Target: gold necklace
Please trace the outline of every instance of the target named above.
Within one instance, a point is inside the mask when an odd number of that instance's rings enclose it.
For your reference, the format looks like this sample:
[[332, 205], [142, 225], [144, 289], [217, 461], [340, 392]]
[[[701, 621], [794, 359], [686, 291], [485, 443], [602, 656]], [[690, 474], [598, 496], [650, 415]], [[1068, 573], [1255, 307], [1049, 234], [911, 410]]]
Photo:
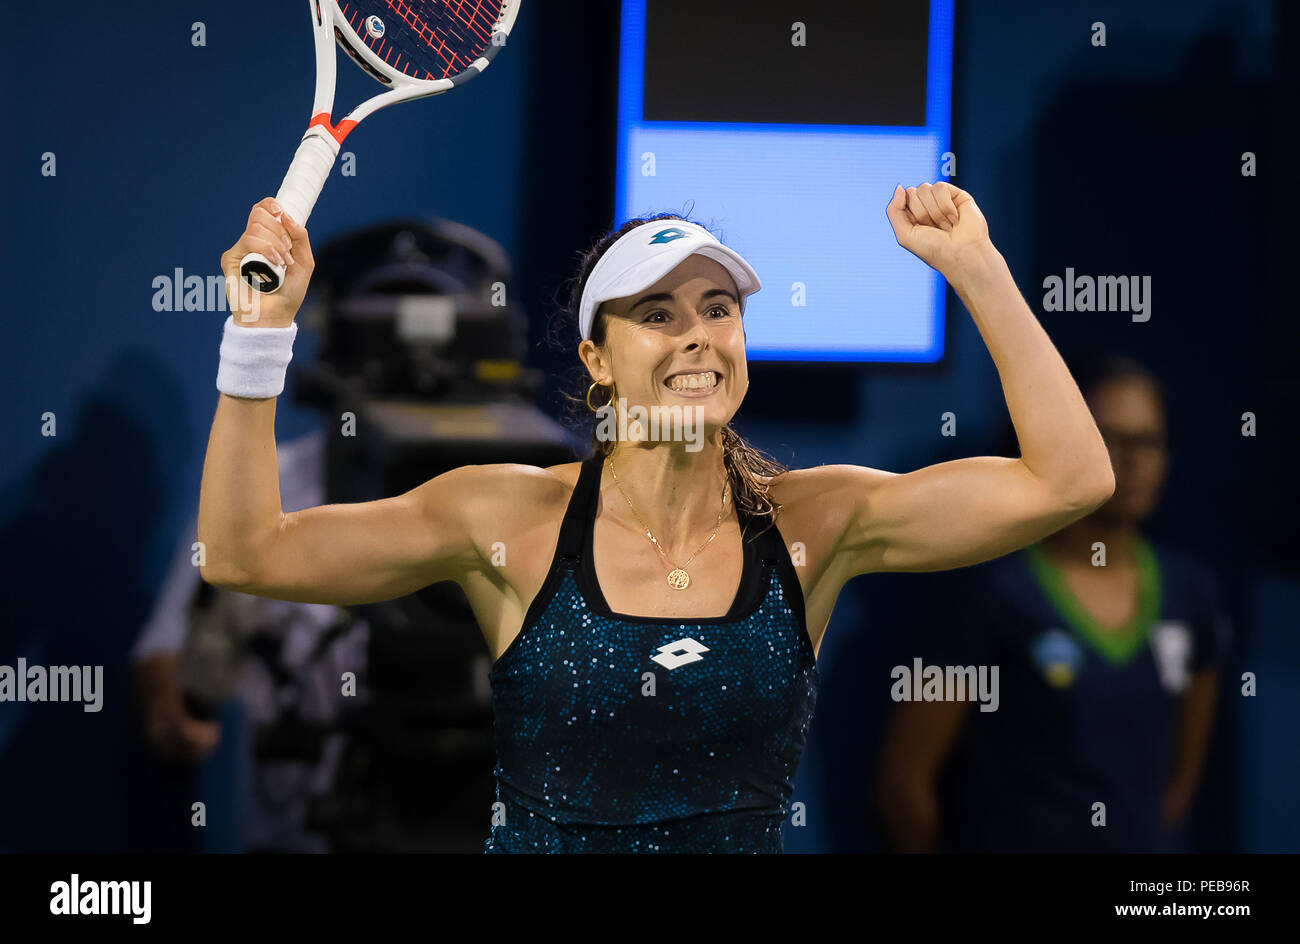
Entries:
[[[637, 513], [617, 477], [612, 454], [610, 458], [611, 473], [618, 488], [633, 515], [644, 530], [646, 535], [666, 561], [675, 568], [667, 575], [668, 585], [677, 590], [684, 590], [689, 586], [690, 577], [683, 565], [677, 565], [670, 558]], [[688, 564], [711, 543], [719, 531], [722, 516], [725, 510], [730, 483], [724, 482], [722, 497], [722, 505], [712, 534], [691, 556], [684, 564]]]

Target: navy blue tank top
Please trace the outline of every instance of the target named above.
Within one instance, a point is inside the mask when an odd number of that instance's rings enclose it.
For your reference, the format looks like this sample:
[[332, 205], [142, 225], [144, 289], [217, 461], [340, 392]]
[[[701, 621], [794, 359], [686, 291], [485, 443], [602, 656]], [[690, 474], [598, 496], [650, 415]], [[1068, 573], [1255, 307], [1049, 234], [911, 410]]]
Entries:
[[742, 579], [731, 608], [724, 617], [663, 619], [612, 613], [600, 590], [592, 561], [593, 529], [604, 457], [585, 460], [565, 514], [549, 576], [527, 611], [519, 634], [490, 670], [494, 717], [496, 803], [484, 852], [782, 852], [782, 826], [815, 705], [819, 676], [806, 627], [802, 589], [776, 525], [765, 528], [740, 511], [744, 553]]

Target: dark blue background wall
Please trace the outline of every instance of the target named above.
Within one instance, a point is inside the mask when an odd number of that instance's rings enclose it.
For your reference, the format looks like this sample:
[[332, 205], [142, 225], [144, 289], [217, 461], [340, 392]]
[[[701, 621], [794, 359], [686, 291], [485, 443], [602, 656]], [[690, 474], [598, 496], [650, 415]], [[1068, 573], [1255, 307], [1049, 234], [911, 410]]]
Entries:
[[[210, 417], [222, 313], [152, 311], [155, 275], [214, 274], [256, 199], [275, 192], [311, 108], [312, 62], [306, 11], [298, 1], [262, 5], [253, 30], [244, 11], [221, 4], [136, 3], [67, 8], [56, 23], [30, 5], [7, 12], [2, 54], [10, 136], [0, 155], [4, 208], [4, 450], [0, 454], [0, 663], [105, 664], [109, 699], [97, 716], [68, 705], [0, 706], [0, 849], [111, 850], [130, 845], [130, 799], [143, 788], [128, 773], [127, 655], [148, 611], [180, 528], [194, 506]], [[1288, 76], [1274, 70], [1287, 15], [1268, 2], [983, 2], [958, 5], [953, 182], [974, 194], [1032, 307], [1041, 312], [1041, 278], [1072, 265], [1081, 272], [1152, 273], [1155, 315], [1145, 326], [1068, 313], [1041, 315], [1061, 345], [1118, 347], [1142, 356], [1168, 380], [1174, 404], [1174, 471], [1153, 531], [1193, 547], [1222, 570], [1243, 635], [1242, 659], [1268, 679], [1268, 702], [1226, 698], [1204, 805], [1230, 810], [1202, 830], [1206, 846], [1300, 848], [1295, 814], [1270, 784], [1295, 781], [1296, 749], [1278, 720], [1294, 710], [1298, 656], [1283, 609], [1295, 599], [1294, 500], [1280, 484], [1294, 454], [1295, 332], [1282, 279], [1290, 197], [1280, 187], [1296, 139], [1276, 101]], [[434, 214], [472, 225], [501, 242], [517, 265], [513, 288], [532, 316], [535, 363], [553, 372], [572, 365], [540, 343], [550, 297], [584, 248], [611, 222], [616, 4], [526, 3], [509, 48], [486, 75], [455, 94], [376, 114], [343, 147], [356, 154], [356, 177], [333, 173], [309, 225], [314, 243], [371, 221]], [[1007, 419], [996, 372], [968, 316], [950, 293], [949, 355], [942, 367], [793, 371], [758, 364], [740, 426], [755, 442], [795, 465], [850, 461], [898, 471], [997, 448]], [[906, 628], [907, 577], [867, 577], [846, 588], [821, 654], [825, 684], [798, 791], [814, 814], [789, 849], [875, 848], [869, 809], [874, 744], [885, 704], [862, 702], [862, 684]], [[281, 398], [279, 436], [291, 438], [319, 421]], [[339, 101], [355, 102], [374, 87], [341, 63]], [[1236, 429], [1244, 409], [1260, 414], [1260, 438], [1243, 441]], [[957, 412], [959, 437], [939, 437], [939, 414]], [[1259, 177], [1240, 177], [1241, 151], [1259, 154]], [[1108, 47], [1090, 46], [1091, 22], [1106, 22]], [[42, 153], [56, 154], [57, 177], [41, 176]], [[310, 359], [315, 339], [304, 330], [295, 356]], [[40, 435], [44, 413], [56, 414], [58, 437]], [[206, 24], [206, 47], [191, 46], [193, 22]], [[921, 264], [899, 248], [899, 267]], [[556, 410], [554, 382], [541, 403]]]

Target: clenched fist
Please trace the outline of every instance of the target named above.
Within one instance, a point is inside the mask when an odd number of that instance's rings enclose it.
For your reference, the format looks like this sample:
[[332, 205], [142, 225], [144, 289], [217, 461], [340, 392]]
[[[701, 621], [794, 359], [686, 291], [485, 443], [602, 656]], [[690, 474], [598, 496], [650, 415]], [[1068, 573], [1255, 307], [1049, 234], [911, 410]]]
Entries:
[[950, 282], [965, 266], [978, 262], [982, 254], [993, 249], [985, 219], [970, 194], [948, 183], [941, 181], [934, 184], [925, 183], [917, 187], [897, 187], [885, 211], [899, 244], [945, 276]]
[[[244, 232], [234, 245], [221, 256], [221, 267], [225, 277], [228, 303], [236, 324], [245, 327], [285, 327], [291, 324], [304, 298], [314, 267], [314, 263], [306, 229], [297, 223], [269, 196], [252, 206]], [[287, 266], [283, 282], [276, 293], [259, 294], [245, 283], [240, 274], [240, 261], [250, 252], [257, 252], [276, 263]]]

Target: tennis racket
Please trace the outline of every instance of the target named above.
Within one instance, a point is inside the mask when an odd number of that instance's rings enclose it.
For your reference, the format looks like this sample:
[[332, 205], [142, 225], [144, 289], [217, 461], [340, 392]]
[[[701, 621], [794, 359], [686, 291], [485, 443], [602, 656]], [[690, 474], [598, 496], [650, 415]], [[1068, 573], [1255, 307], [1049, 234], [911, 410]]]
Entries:
[[[316, 86], [310, 122], [275, 199], [300, 226], [306, 223], [345, 138], [363, 118], [386, 106], [442, 93], [463, 84], [483, 72], [506, 41], [518, 13], [519, 0], [308, 0], [314, 31]], [[335, 124], [330, 123], [334, 104], [336, 71], [335, 40], [358, 66], [389, 89], [363, 102]], [[284, 268], [258, 253], [249, 253], [241, 259], [240, 274], [259, 293], [275, 293], [283, 280]]]

